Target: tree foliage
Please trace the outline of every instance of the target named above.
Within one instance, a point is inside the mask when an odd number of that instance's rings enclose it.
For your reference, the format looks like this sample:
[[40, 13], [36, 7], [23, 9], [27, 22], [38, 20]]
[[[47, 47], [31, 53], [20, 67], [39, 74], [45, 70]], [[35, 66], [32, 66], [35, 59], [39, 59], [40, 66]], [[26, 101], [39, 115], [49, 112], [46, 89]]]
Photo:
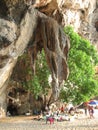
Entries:
[[60, 97], [66, 101], [68, 102], [70, 101], [77, 104], [82, 102], [85, 101], [86, 101], [92, 97], [96, 94], [98, 94], [98, 86], [97, 88], [98, 83], [97, 80], [94, 79], [95, 72], [95, 68], [94, 68], [98, 63], [98, 55], [97, 51], [93, 45], [91, 45], [90, 41], [87, 40], [81, 37], [75, 32], [73, 28], [68, 26], [64, 28], [65, 33], [69, 36], [71, 47], [69, 53], [68, 64], [70, 72], [68, 79], [65, 83], [64, 88], [61, 92]]
[[24, 81], [26, 82], [23, 82], [24, 87], [35, 95], [36, 99], [39, 95], [47, 95], [48, 93], [48, 91], [51, 86], [49, 84], [48, 77], [49, 79], [50, 71], [47, 64], [44, 51], [43, 49], [40, 53], [39, 52], [37, 57], [36, 64], [36, 68], [35, 75], [33, 75], [32, 69], [29, 69], [28, 73], [30, 77], [29, 80]]

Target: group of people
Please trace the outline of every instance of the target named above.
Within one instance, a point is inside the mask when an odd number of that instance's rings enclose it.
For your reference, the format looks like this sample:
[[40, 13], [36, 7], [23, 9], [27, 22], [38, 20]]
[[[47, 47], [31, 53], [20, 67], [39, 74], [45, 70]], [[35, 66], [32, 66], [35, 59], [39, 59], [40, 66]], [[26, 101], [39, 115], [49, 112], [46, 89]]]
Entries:
[[[54, 111], [52, 110], [54, 109], [50, 109], [46, 107], [46, 109], [45, 113], [43, 113], [41, 112], [40, 116], [38, 116], [39, 121], [41, 119], [45, 119], [46, 121], [46, 125], [49, 120], [50, 124], [55, 122], [54, 121], [54, 120], [61, 121], [65, 120], [69, 121], [72, 117], [77, 117], [77, 112], [78, 112], [76, 108], [72, 107], [69, 108], [71, 109], [64, 109], [66, 108], [63, 104], [62, 106]], [[86, 117], [88, 114], [90, 119], [94, 118], [94, 110], [93, 106], [85, 106], [84, 108]], [[79, 117], [80, 112], [78, 115]], [[84, 113], [83, 111], [82, 115]]]
[[[94, 118], [94, 107], [89, 105], [86, 105], [85, 107], [84, 105], [85, 113], [86, 116], [89, 115], [89, 118], [92, 119]], [[68, 112], [68, 114], [73, 115], [75, 114], [75, 110], [74, 107], [71, 107]], [[61, 110], [61, 112], [64, 112], [64, 107], [62, 105]]]

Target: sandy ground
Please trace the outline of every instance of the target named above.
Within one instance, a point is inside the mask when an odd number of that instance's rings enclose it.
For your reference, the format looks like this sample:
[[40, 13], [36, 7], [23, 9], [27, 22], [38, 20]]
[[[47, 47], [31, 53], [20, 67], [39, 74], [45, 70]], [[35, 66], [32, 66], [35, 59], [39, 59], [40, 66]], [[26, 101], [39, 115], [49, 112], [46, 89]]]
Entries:
[[79, 116], [77, 119], [72, 119], [71, 121], [67, 121], [59, 122], [55, 121], [54, 124], [50, 124], [49, 121], [47, 125], [46, 122], [43, 120], [40, 121], [34, 120], [34, 116], [17, 117], [9, 117], [2, 119], [0, 119], [0, 130], [98, 130], [98, 110], [96, 110], [94, 116], [96, 117], [93, 119], [89, 119], [89, 117], [84, 115]]

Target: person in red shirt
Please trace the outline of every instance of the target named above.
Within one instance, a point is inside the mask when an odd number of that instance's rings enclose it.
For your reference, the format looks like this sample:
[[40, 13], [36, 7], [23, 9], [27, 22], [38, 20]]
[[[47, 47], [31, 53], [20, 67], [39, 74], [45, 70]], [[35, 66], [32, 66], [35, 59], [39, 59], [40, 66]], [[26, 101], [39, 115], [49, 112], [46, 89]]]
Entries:
[[61, 110], [62, 113], [64, 113], [64, 108], [62, 104], [60, 111]]

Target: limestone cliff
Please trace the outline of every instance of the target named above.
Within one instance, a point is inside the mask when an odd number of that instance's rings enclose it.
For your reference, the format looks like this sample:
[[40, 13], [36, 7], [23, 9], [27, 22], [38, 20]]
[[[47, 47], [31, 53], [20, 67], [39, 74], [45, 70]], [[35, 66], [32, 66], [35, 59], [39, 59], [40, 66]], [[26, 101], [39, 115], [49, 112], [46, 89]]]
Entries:
[[92, 44], [94, 44], [97, 48], [98, 49], [98, 17], [98, 0], [66, 0], [38, 0], [40, 1], [35, 1], [37, 2], [33, 5], [36, 7], [42, 12], [49, 16], [50, 16], [56, 19], [58, 22], [64, 26], [70, 25], [74, 27], [76, 31], [77, 32], [82, 36], [90, 40]]
[[46, 59], [49, 66], [51, 70], [53, 82], [52, 83], [53, 89], [54, 95], [55, 93], [55, 98], [57, 98], [59, 93], [60, 87], [64, 80], [67, 78], [68, 74], [67, 58], [69, 47], [69, 40], [65, 34], [64, 34], [62, 26], [63, 27], [69, 25], [73, 26], [74, 27], [76, 32], [77, 32], [82, 36], [90, 40], [92, 44], [93, 44], [98, 48], [98, 0], [92, 0], [94, 1], [88, 0], [0, 0], [0, 109], [2, 112], [6, 111], [6, 88], [13, 70], [14, 66], [15, 66], [19, 56], [23, 54], [26, 48], [31, 46], [30, 42], [31, 44], [32, 42], [32, 48], [31, 55], [35, 55], [32, 58], [34, 62], [36, 59], [37, 52], [43, 48], [45, 49], [47, 59]]
[[39, 51], [43, 48], [44, 48], [47, 62], [51, 70], [52, 74], [52, 80], [53, 96], [54, 100], [58, 98], [60, 89], [63, 82], [67, 77], [68, 75], [67, 57], [69, 48], [69, 40], [67, 36], [65, 34], [63, 30], [62, 26], [59, 25], [57, 21], [50, 17], [44, 14], [37, 10], [37, 7], [32, 3], [28, 4], [28, 1], [22, 0], [1, 0], [0, 3], [0, 7], [3, 7], [7, 9], [4, 13], [2, 10], [4, 8], [0, 8], [0, 30], [1, 28], [0, 37], [0, 58], [1, 62], [0, 67], [0, 110], [2, 113], [6, 113], [6, 90], [8, 83], [8, 82], [13, 71], [14, 66], [15, 66], [19, 56], [22, 55], [27, 47], [31, 48], [35, 48], [31, 50], [32, 61], [33, 59], [32, 66], [36, 60], [36, 56], [38, 52]]

